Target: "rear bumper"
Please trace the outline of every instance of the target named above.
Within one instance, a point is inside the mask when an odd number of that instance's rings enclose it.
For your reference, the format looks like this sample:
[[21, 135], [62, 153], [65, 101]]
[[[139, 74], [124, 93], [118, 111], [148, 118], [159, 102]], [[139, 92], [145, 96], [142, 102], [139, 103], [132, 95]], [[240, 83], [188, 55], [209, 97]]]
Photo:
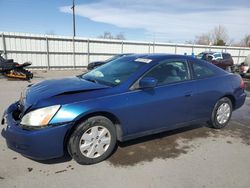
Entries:
[[234, 106], [234, 110], [238, 109], [239, 108], [244, 105], [246, 98], [247, 94], [244, 92], [239, 93], [241, 94], [236, 95], [235, 105]]
[[7, 109], [4, 115], [5, 126], [2, 131], [2, 135], [6, 140], [7, 146], [11, 149], [28, 157], [38, 160], [45, 160], [59, 157], [63, 156], [64, 152], [64, 143], [65, 137], [68, 131], [72, 127], [72, 123], [68, 123], [51, 127], [44, 128], [39, 130], [25, 130], [20, 127], [19, 123], [14, 120], [12, 116], [12, 112], [17, 109], [17, 105], [18, 104], [14, 103]]

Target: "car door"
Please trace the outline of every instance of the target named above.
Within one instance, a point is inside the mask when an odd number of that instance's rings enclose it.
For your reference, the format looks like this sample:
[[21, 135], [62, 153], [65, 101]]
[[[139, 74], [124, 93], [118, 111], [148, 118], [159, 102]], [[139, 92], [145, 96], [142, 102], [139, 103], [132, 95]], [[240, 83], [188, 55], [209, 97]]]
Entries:
[[[152, 77], [158, 80], [158, 84], [155, 88], [147, 89], [141, 89], [135, 86], [131, 91], [126, 94], [126, 98], [123, 99], [126, 100], [126, 105], [122, 108], [126, 110], [126, 116], [132, 118], [127, 118], [124, 124], [128, 125], [127, 130], [128, 134], [134, 134], [148, 131], [164, 129], [170, 129], [177, 128], [178, 124], [187, 122], [191, 121], [195, 118], [192, 111], [193, 94], [195, 93], [195, 82], [190, 79], [190, 74], [189, 67], [187, 61], [183, 60], [168, 60], [153, 67], [150, 71], [145, 74], [142, 78], [148, 77]], [[138, 85], [139, 81], [133, 85]]]
[[216, 92], [216, 88], [219, 86], [215, 84], [218, 83], [218, 78], [214, 77], [215, 73], [213, 69], [209, 68], [205, 63], [195, 62], [190, 62], [190, 64], [192, 68], [194, 78], [196, 83], [195, 85], [196, 89], [196, 93], [194, 96], [195, 100], [193, 102], [193, 113], [196, 117], [196, 118], [201, 120], [204, 119], [208, 119], [211, 115], [214, 105], [219, 96], [219, 94], [220, 93]]

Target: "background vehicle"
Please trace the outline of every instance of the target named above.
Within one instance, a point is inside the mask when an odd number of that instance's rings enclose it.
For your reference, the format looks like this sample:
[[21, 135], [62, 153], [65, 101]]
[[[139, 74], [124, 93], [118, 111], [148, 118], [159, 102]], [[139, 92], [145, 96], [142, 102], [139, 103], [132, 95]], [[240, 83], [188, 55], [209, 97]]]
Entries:
[[8, 124], [3, 131], [8, 147], [31, 158], [43, 160], [63, 156], [66, 147], [71, 156], [80, 164], [91, 164], [99, 162], [107, 158], [114, 151], [117, 141], [124, 141], [144, 136], [199, 123], [209, 122], [212, 127], [219, 129], [225, 127], [229, 121], [233, 110], [237, 109], [243, 105], [245, 101], [244, 83], [240, 76], [235, 74], [230, 74], [207, 62], [189, 56], [158, 54], [134, 54], [136, 55], [125, 56], [97, 68], [80, 76], [55, 80], [47, 80], [28, 87], [27, 91], [19, 101], [14, 103], [6, 110], [2, 122]]
[[123, 54], [118, 54], [104, 61], [98, 61], [89, 63], [87, 67], [88, 70], [92, 70], [100, 66], [109, 62], [117, 59], [121, 57], [128, 56], [126, 55], [131, 55], [131, 53], [121, 53]]
[[23, 68], [26, 67], [32, 65], [30, 64], [32, 63], [28, 62], [21, 64], [14, 62], [14, 60], [12, 59], [5, 59], [0, 55], [0, 73], [7, 77], [14, 78], [29, 80], [33, 78], [33, 74], [29, 71]]
[[250, 73], [250, 55], [248, 55], [245, 59], [243, 63], [241, 63], [239, 67], [239, 71], [240, 75], [243, 75], [241, 76], [245, 77], [247, 73]]
[[197, 58], [208, 61], [217, 66], [221, 68], [230, 72], [231, 72], [232, 67], [234, 64], [234, 62], [231, 56], [231, 54], [223, 52], [214, 52], [208, 51], [210, 52], [203, 52], [199, 54], [198, 54]]
[[239, 68], [240, 74], [244, 75], [245, 74], [249, 72], [250, 65], [244, 62], [240, 64]]
[[246, 77], [247, 75], [249, 78], [248, 73], [250, 73], [250, 55], [249, 55], [245, 58], [244, 62], [241, 63], [237, 65], [234, 65], [233, 70], [233, 72], [239, 73], [242, 77]]

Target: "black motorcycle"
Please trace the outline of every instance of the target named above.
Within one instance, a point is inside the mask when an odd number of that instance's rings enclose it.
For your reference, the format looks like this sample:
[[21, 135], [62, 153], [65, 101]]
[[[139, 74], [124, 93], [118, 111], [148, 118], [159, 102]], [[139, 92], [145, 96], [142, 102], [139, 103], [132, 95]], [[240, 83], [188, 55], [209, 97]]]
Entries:
[[0, 55], [0, 73], [7, 77], [14, 78], [29, 80], [33, 78], [33, 73], [23, 68], [30, 66], [31, 64], [30, 62], [26, 62], [22, 64], [20, 64], [16, 62], [15, 63], [13, 59], [5, 59]]

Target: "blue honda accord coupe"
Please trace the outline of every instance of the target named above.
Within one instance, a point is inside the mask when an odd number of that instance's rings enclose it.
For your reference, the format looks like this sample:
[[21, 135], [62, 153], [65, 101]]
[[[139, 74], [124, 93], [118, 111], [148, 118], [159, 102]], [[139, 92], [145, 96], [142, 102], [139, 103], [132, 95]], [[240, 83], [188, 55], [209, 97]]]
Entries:
[[224, 128], [228, 123], [233, 111], [240, 107], [244, 104], [246, 96], [244, 89], [245, 85], [240, 76], [226, 72], [207, 62], [187, 56], [162, 54], [134, 54], [115, 60], [82, 75], [61, 79], [46, 80], [28, 87], [19, 100], [8, 107], [4, 114], [2, 122], [5, 126], [2, 132], [9, 148], [33, 159], [42, 160], [60, 157], [67, 151], [79, 164], [91, 164], [99, 162], [107, 158], [113, 151], [118, 141], [123, 141], [178, 128], [196, 123], [207, 122], [214, 128]]

